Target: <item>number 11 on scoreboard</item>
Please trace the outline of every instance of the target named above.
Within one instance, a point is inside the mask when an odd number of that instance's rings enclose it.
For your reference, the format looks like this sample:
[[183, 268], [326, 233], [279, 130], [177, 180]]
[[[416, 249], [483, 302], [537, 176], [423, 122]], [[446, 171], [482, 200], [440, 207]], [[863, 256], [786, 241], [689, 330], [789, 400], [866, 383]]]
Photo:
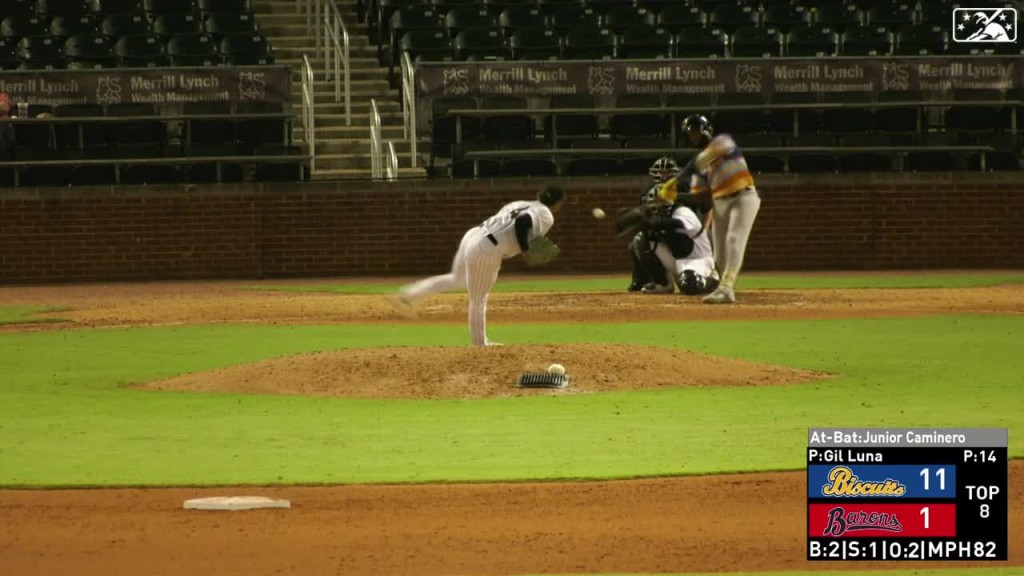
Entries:
[[[940, 492], [946, 490], [946, 468], [938, 468], [935, 472], [935, 476], [938, 480], [938, 489]], [[924, 478], [924, 491], [930, 491], [930, 468], [923, 468], [920, 473], [920, 476]]]

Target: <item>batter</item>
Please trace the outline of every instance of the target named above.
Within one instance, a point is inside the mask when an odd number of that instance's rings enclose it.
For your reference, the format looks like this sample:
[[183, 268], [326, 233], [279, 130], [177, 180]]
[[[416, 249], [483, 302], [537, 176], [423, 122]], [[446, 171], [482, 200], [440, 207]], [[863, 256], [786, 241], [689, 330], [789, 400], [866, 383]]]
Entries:
[[[714, 260], [721, 276], [720, 286], [702, 300], [706, 303], [718, 304], [736, 302], [734, 286], [743, 262], [747, 242], [761, 202], [743, 155], [732, 138], [726, 134], [713, 135], [712, 128], [707, 118], [701, 115], [691, 115], [684, 120], [683, 126], [688, 138], [700, 151], [694, 162], [694, 173], [691, 178], [691, 193], [698, 196], [711, 195], [713, 203], [712, 243], [714, 247]], [[665, 185], [675, 189], [675, 181]]]
[[486, 307], [489, 294], [496, 280], [503, 261], [521, 254], [529, 262], [529, 243], [534, 236], [545, 236], [554, 224], [554, 216], [564, 203], [564, 191], [557, 185], [549, 184], [539, 192], [535, 201], [517, 201], [506, 205], [481, 224], [469, 229], [462, 238], [449, 273], [430, 277], [405, 287], [392, 297], [392, 303], [404, 309], [411, 309], [417, 301], [432, 294], [466, 288], [469, 298], [468, 321], [471, 341], [474, 346], [493, 346], [501, 344], [488, 340], [486, 333]]

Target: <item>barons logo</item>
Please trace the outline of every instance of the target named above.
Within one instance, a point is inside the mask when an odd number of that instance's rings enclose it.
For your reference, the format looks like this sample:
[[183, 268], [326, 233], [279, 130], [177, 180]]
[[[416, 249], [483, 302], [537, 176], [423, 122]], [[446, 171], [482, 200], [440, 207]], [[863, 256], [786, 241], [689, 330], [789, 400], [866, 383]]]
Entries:
[[847, 532], [867, 530], [880, 530], [894, 532], [902, 532], [903, 528], [895, 514], [874, 512], [854, 511], [848, 513], [842, 506], [831, 509], [829, 512], [827, 525], [822, 535], [840, 537]]
[[906, 486], [892, 479], [887, 479], [883, 482], [866, 482], [859, 479], [848, 466], [837, 466], [832, 469], [827, 477], [830, 483], [822, 486], [822, 494], [826, 496], [840, 497], [861, 496], [889, 496], [898, 497], [906, 494]]

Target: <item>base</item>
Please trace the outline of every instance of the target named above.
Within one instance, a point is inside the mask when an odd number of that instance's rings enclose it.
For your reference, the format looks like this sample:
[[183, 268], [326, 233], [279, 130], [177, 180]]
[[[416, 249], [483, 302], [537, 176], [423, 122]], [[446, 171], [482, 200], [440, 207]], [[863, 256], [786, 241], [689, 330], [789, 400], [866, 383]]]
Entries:
[[186, 500], [183, 505], [184, 509], [207, 510], [221, 510], [234, 511], [269, 508], [290, 508], [290, 501], [286, 500], [255, 496], [231, 496], [229, 497], [211, 497]]
[[522, 388], [545, 388], [550, 389], [559, 388], [563, 388], [568, 385], [570, 377], [568, 374], [561, 375], [546, 373], [526, 373], [519, 376], [516, 383], [517, 387]]

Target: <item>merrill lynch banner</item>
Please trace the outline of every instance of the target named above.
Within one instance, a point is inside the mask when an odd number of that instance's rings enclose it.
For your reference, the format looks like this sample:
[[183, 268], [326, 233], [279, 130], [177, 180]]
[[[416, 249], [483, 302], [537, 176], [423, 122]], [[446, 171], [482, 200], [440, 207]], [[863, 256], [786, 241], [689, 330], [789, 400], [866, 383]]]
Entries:
[[141, 103], [166, 104], [211, 101], [244, 102], [287, 102], [291, 100], [291, 73], [287, 66], [230, 68], [225, 67], [142, 69], [62, 70], [0, 72], [0, 92], [10, 93], [13, 102], [24, 102], [43, 105]]
[[1007, 89], [1024, 87], [1024, 66], [1019, 57], [929, 57], [923, 58], [837, 59], [755, 59], [610, 61], [551, 61], [533, 62], [507, 61], [456, 63], [425, 63], [418, 65], [416, 73], [421, 97], [512, 95], [526, 97], [571, 94], [610, 96], [634, 94], [668, 95], [673, 94], [859, 92], [890, 90], [942, 91], [956, 89]]

